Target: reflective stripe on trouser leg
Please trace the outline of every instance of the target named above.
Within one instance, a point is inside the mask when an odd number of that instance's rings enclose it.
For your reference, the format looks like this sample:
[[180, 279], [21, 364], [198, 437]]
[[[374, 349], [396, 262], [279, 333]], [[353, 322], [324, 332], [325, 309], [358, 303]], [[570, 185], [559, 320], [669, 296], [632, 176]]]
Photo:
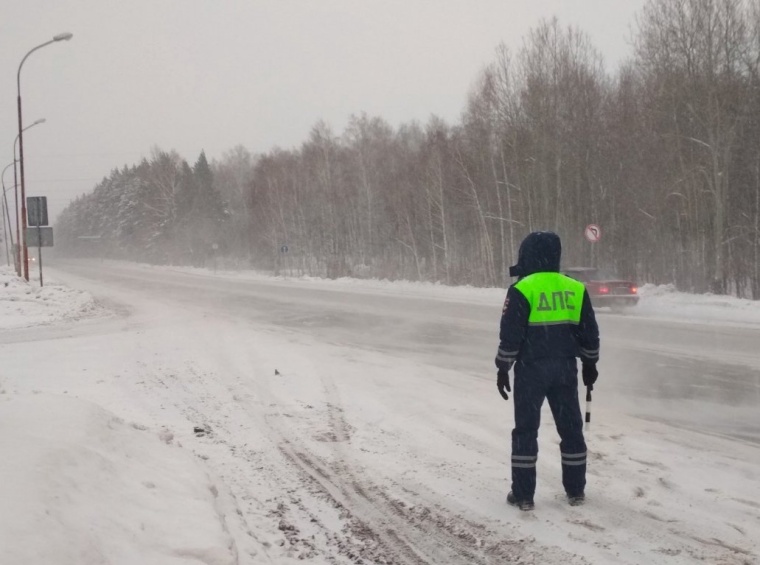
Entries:
[[529, 469], [536, 469], [537, 456], [527, 456], [513, 455], [511, 458], [511, 464], [512, 468]]
[[572, 465], [570, 466], [584, 465], [586, 464], [587, 456], [587, 452], [581, 452], [583, 453], [571, 454], [561, 453], [562, 461], [562, 465]]

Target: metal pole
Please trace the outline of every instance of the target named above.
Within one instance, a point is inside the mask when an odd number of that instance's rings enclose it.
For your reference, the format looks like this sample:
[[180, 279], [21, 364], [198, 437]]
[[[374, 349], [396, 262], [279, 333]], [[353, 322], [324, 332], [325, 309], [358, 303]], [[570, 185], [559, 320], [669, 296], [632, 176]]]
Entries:
[[41, 233], [41, 228], [42, 227], [38, 226], [38, 259], [39, 267], [40, 283], [40, 287], [43, 287], [42, 258], [41, 249], [41, 242], [42, 238]]
[[10, 264], [10, 259], [8, 245], [8, 233], [6, 221], [6, 206], [5, 191], [3, 190], [2, 212], [3, 220], [3, 238], [5, 246], [6, 256], [6, 260], [8, 267]]
[[11, 224], [7, 200], [7, 194], [6, 196], [7, 189], [3, 192], [3, 197], [5, 208], [5, 212], [7, 220], [9, 232], [9, 237], [12, 250], [14, 247], [13, 232], [11, 228]]
[[7, 197], [5, 189], [3, 195], [5, 211], [6, 216], [9, 229], [9, 235], [11, 245], [11, 249], [15, 249], [13, 237], [13, 232], [12, 232], [10, 219], [8, 206], [7, 201]]
[[[15, 141], [14, 143], [14, 159], [13, 163], [14, 171], [15, 218], [16, 232], [16, 238], [15, 257], [17, 276], [22, 276], [21, 270], [20, 241], [19, 203], [18, 186], [17, 174]], [[15, 140], [18, 141], [18, 135]]]
[[24, 169], [23, 144], [22, 103], [20, 85], [20, 74], [24, 63], [29, 56], [35, 51], [55, 42], [71, 39], [72, 34], [66, 33], [57, 35], [51, 40], [41, 44], [30, 50], [24, 57], [19, 65], [17, 73], [17, 96], [19, 140], [19, 154], [21, 185], [21, 212], [22, 230], [24, 233], [23, 254], [22, 252], [24, 279], [29, 281], [28, 262], [28, 251], [26, 243], [25, 231], [27, 226], [25, 192], [25, 180]]
[[[8, 232], [10, 235], [11, 246], [13, 249], [13, 232], [11, 226], [7, 200], [7, 189], [4, 184], [4, 173], [10, 166], [16, 164], [14, 163], [9, 164], [4, 168], [0, 174], [0, 186], [2, 186], [3, 195], [3, 205], [5, 210], [5, 214], [3, 218], [4, 222], [4, 226], [7, 217]], [[6, 242], [6, 248], [7, 246], [7, 240]], [[6, 253], [7, 255], [7, 248]], [[14, 255], [15, 257], [15, 250]]]
[[28, 252], [26, 242], [27, 212], [26, 208], [25, 189], [24, 163], [23, 154], [23, 136], [22, 113], [22, 108], [20, 90], [20, 75], [21, 67], [19, 67], [18, 76], [18, 84], [19, 92], [17, 98], [19, 133], [19, 156], [20, 168], [21, 190], [21, 223], [22, 221], [21, 231], [24, 235], [21, 255], [23, 263], [22, 264], [23, 276], [26, 281], [29, 281], [28, 262]]

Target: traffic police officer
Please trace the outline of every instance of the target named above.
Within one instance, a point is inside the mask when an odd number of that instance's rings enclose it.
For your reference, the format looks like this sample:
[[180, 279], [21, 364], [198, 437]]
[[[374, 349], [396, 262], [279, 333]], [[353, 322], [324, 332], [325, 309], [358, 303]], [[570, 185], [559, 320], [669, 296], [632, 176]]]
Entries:
[[599, 357], [599, 337], [597, 324], [591, 302], [583, 284], [560, 273], [561, 239], [553, 232], [532, 232], [520, 245], [517, 265], [510, 267], [510, 276], [519, 277], [518, 281], [509, 287], [505, 301], [500, 326], [500, 343], [495, 361], [497, 368], [497, 386], [502, 397], [507, 401], [511, 391], [508, 372], [514, 365], [514, 406], [515, 426], [512, 432], [512, 448], [511, 465], [512, 487], [506, 501], [524, 510], [533, 510], [536, 485], [537, 440], [541, 408], [544, 398], [548, 400], [560, 438], [563, 485], [570, 504], [582, 504], [584, 497], [587, 452], [583, 434], [583, 424], [578, 397], [577, 356], [581, 358], [583, 383], [592, 390], [597, 377], [596, 363]]

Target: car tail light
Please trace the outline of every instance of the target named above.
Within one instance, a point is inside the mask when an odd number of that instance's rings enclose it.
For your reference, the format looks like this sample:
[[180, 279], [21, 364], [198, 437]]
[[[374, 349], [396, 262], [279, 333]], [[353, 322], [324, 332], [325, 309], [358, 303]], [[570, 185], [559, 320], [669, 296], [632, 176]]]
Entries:
[[638, 288], [635, 286], [631, 286], [630, 289], [631, 293], [633, 294], [637, 294]]
[[600, 286], [598, 290], [599, 294], [609, 294], [610, 290], [609, 287], [605, 286]]

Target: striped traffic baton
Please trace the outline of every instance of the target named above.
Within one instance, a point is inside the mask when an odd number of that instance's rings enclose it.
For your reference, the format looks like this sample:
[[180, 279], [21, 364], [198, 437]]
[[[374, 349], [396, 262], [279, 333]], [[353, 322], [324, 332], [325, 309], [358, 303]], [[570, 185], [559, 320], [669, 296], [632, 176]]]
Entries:
[[592, 398], [591, 391], [591, 387], [587, 387], [586, 392], [586, 400], [585, 423], [585, 430], [589, 430], [591, 418], [591, 404]]

